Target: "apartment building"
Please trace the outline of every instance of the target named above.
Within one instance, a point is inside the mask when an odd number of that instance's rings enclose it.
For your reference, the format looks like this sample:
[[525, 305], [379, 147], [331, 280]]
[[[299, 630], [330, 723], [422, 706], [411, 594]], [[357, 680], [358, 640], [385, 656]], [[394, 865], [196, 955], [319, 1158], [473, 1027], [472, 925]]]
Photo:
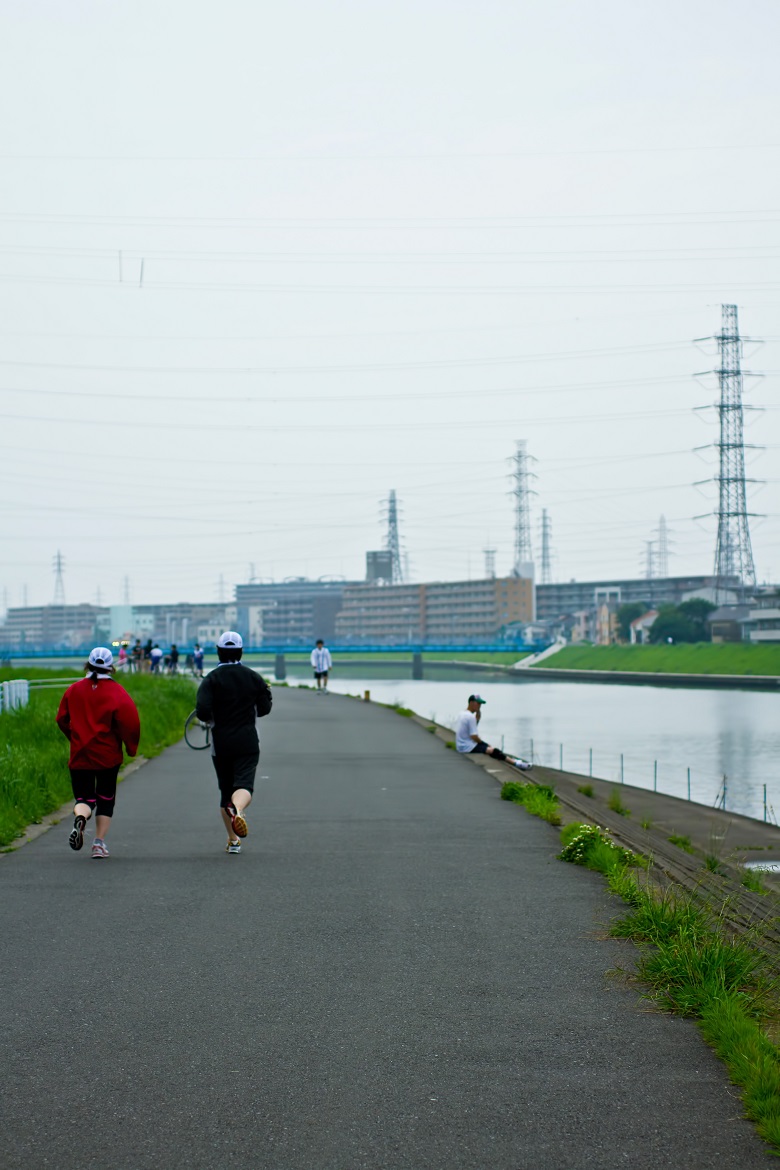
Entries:
[[345, 645], [463, 645], [492, 643], [500, 639], [505, 628], [534, 620], [533, 581], [527, 578], [510, 577], [456, 582], [437, 582], [415, 585], [375, 586], [366, 584], [347, 586], [344, 591], [342, 608], [336, 620], [336, 642]]

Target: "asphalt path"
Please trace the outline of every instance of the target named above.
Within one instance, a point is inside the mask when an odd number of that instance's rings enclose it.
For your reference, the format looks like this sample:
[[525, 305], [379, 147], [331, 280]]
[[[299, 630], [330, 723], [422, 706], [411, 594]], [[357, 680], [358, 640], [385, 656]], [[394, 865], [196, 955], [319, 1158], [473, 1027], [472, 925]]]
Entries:
[[647, 1010], [635, 988], [605, 972], [631, 963], [632, 946], [605, 938], [603, 925], [617, 910], [598, 875], [556, 861], [557, 833], [499, 798], [495, 778], [394, 712], [349, 699], [277, 688], [272, 714], [261, 722], [263, 750], [248, 839], [240, 856], [226, 856], [210, 759], [180, 744], [121, 784], [107, 861], [67, 848], [68, 821], [0, 862], [3, 1047], [0, 1160], [4, 1170], [60, 1170], [243, 1167], [261, 1170], [612, 1170], [616, 1167], [750, 1170], [775, 1164], [742, 1115], [737, 1092], [691, 1023]]

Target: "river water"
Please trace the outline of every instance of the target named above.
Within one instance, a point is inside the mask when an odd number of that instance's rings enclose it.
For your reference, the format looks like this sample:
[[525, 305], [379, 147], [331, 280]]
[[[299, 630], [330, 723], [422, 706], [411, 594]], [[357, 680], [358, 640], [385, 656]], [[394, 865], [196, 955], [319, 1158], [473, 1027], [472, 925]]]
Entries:
[[[556, 682], [516, 683], [476, 677], [465, 681], [417, 681], [406, 679], [339, 678], [336, 672], [329, 681], [331, 691], [356, 695], [370, 689], [372, 700], [399, 704], [449, 727], [475, 690], [487, 699], [480, 726], [481, 737], [507, 751], [533, 759], [550, 767], [562, 767], [588, 776], [592, 750], [592, 774], [605, 780], [620, 781], [622, 752], [624, 783], [652, 789], [657, 764], [657, 791], [686, 798], [690, 768], [690, 799], [712, 807], [726, 775], [728, 810], [763, 819], [763, 784], [767, 785], [767, 801], [780, 813], [780, 697], [773, 693]], [[311, 676], [290, 676], [289, 683], [312, 683]]]

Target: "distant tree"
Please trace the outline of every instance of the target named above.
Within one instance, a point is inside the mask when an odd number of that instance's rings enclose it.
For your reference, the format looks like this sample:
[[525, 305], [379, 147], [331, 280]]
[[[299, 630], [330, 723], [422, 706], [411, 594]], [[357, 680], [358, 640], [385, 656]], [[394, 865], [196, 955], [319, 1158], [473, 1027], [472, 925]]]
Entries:
[[649, 639], [652, 644], [659, 644], [668, 642], [679, 643], [687, 643], [696, 642], [701, 640], [699, 627], [683, 614], [681, 614], [677, 606], [665, 606], [660, 610], [659, 614], [649, 632]]
[[718, 607], [703, 598], [693, 598], [679, 604], [677, 608], [678, 613], [693, 624], [697, 630], [696, 641], [711, 641], [711, 629], [707, 621], [708, 616]]
[[648, 612], [648, 605], [643, 602], [635, 602], [631, 603], [626, 603], [620, 606], [617, 611], [618, 629], [619, 636], [622, 641], [626, 642], [630, 640], [630, 628], [631, 622], [642, 616], [644, 613]]

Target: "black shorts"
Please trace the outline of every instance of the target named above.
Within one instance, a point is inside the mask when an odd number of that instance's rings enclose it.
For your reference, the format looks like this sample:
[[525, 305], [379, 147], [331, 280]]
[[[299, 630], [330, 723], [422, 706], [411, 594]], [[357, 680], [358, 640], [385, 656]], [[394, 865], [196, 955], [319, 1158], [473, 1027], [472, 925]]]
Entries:
[[220, 807], [224, 808], [232, 802], [233, 793], [238, 789], [245, 789], [253, 794], [256, 769], [259, 762], [259, 751], [250, 755], [237, 756], [233, 757], [229, 756], [215, 755], [212, 758], [220, 790]]
[[73, 795], [75, 802], [87, 804], [93, 814], [111, 817], [114, 811], [119, 765], [106, 769], [70, 769]]
[[323, 671], [314, 671], [314, 678], [317, 680], [324, 678], [327, 679], [328, 677], [328, 671], [327, 670]]

